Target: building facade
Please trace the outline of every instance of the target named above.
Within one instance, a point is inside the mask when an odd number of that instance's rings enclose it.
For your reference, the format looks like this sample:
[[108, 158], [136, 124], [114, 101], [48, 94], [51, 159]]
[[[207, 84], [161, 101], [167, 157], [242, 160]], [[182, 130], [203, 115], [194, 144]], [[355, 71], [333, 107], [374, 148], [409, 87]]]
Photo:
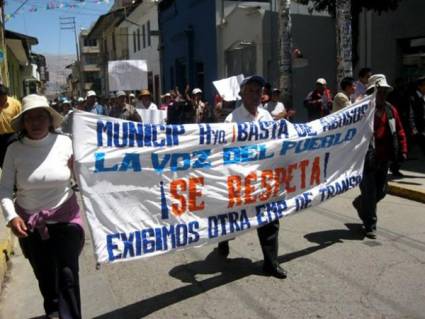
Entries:
[[165, 92], [176, 87], [183, 93], [187, 84], [192, 88], [197, 87], [202, 89], [206, 98], [211, 102], [212, 98], [215, 93], [211, 81], [218, 79], [217, 64], [216, 11], [216, 0], [204, 0], [198, 1], [190, 0], [186, 1], [164, 0], [159, 3], [159, 10], [160, 48], [162, 79], [162, 86]]
[[395, 11], [385, 12], [381, 14], [369, 11], [365, 11], [360, 14], [359, 21], [359, 37], [358, 50], [359, 60], [357, 64], [357, 70], [362, 67], [367, 66], [372, 68], [374, 73], [382, 73], [386, 74], [389, 80], [394, 83], [397, 78], [401, 78], [406, 81], [411, 81], [415, 79], [419, 76], [425, 75], [425, 21], [423, 13], [425, 9], [425, 2], [422, 0], [404, 0], [399, 3], [399, 7]]
[[[148, 87], [155, 101], [159, 102], [161, 93], [159, 41], [158, 24], [158, 7], [157, 2], [151, 2], [143, 1], [127, 13], [122, 22], [117, 27], [128, 31], [127, 38], [128, 55], [130, 60], [146, 60], [148, 69], [147, 72], [147, 79]], [[147, 88], [139, 88], [139, 90]]]
[[[89, 30], [82, 30], [79, 36], [80, 58], [80, 65], [79, 70], [76, 70], [80, 73], [79, 80], [80, 85], [77, 96], [85, 96], [88, 90], [93, 90], [97, 92], [101, 92], [101, 86], [100, 67], [101, 61], [100, 46], [98, 40], [94, 38], [92, 39], [88, 38]], [[75, 64], [74, 68], [77, 66]]]
[[4, 32], [7, 55], [8, 82], [11, 95], [21, 98], [27, 94], [36, 93], [43, 94], [45, 89], [45, 85], [49, 78], [47, 69], [46, 60], [43, 55], [33, 53], [31, 49], [32, 46], [38, 44], [37, 38], [8, 30]]

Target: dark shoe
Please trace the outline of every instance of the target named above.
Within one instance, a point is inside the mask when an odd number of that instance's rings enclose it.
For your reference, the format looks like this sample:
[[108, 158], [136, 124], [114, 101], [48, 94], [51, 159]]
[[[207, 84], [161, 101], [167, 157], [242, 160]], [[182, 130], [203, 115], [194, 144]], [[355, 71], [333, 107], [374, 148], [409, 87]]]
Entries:
[[403, 178], [405, 176], [399, 171], [395, 171], [393, 172], [392, 173], [392, 178], [397, 179]]
[[228, 241], [223, 241], [218, 244], [218, 251], [220, 255], [224, 257], [228, 257], [230, 251], [229, 250], [229, 245]]
[[54, 312], [49, 314], [48, 314], [44, 317], [47, 319], [59, 319], [60, 317], [58, 312]]
[[374, 230], [366, 230], [365, 236], [368, 238], [372, 239], [376, 239], [377, 235], [376, 236], [376, 231]]
[[272, 267], [264, 266], [263, 269], [264, 274], [275, 277], [280, 279], [284, 279], [287, 278], [287, 271], [284, 269], [279, 265]]

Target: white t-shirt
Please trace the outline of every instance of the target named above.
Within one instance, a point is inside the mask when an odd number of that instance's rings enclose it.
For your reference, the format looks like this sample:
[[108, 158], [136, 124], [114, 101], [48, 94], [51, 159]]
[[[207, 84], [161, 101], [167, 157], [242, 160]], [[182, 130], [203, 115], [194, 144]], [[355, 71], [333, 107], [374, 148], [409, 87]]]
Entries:
[[261, 106], [259, 105], [257, 108], [257, 112], [256, 116], [255, 116], [248, 112], [244, 105], [242, 104], [238, 107], [231, 113], [226, 117], [225, 122], [234, 122], [239, 123], [257, 121], [273, 121], [273, 119], [270, 113]]
[[282, 113], [286, 111], [285, 107], [283, 103], [278, 101], [276, 102], [270, 101], [264, 105], [264, 109], [265, 109], [270, 112], [273, 117], [275, 117]]
[[13, 201], [14, 186], [16, 180], [16, 200], [17, 204], [26, 210], [33, 211], [55, 208], [61, 205], [71, 197], [73, 193], [71, 186], [71, 171], [68, 165], [68, 161], [73, 154], [72, 141], [68, 136], [49, 133], [46, 137], [40, 140], [32, 140], [26, 137], [19, 141], [12, 143], [8, 148], [5, 157], [2, 174], [0, 182], [0, 197], [2, 210], [7, 223], [17, 216]]
[[152, 102], [150, 103], [148, 108], [145, 107], [141, 101], [138, 101], [136, 104], [136, 108], [142, 109], [153, 110], [158, 110], [158, 108], [156, 104]]

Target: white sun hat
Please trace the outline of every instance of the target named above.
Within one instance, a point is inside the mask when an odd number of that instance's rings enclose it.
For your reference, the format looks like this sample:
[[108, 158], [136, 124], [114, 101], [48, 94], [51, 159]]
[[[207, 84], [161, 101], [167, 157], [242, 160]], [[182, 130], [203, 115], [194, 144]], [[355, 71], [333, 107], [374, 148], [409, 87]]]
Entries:
[[63, 118], [59, 113], [49, 106], [49, 102], [45, 96], [35, 94], [31, 94], [24, 97], [23, 99], [22, 108], [21, 112], [12, 119], [11, 124], [12, 128], [17, 132], [23, 130], [22, 121], [22, 117], [25, 112], [38, 108], [42, 108], [46, 110], [51, 115], [52, 123], [53, 128], [57, 128], [61, 125]]
[[393, 87], [388, 84], [386, 77], [384, 74], [374, 74], [369, 78], [368, 83], [366, 90], [367, 91], [368, 91], [374, 88], [383, 88], [389, 90], [387, 91], [392, 91], [393, 89]]

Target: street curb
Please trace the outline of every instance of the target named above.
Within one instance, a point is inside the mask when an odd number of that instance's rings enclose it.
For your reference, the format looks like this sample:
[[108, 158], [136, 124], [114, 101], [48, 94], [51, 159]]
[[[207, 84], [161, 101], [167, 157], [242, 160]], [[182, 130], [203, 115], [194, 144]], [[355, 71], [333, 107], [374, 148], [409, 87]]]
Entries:
[[8, 228], [4, 228], [3, 230], [0, 230], [0, 293], [1, 293], [3, 286], [4, 281], [9, 265], [9, 261], [10, 257], [13, 253], [13, 240], [11, 232]]
[[411, 200], [423, 203], [425, 203], [425, 191], [410, 187], [402, 186], [398, 184], [393, 182], [389, 182], [388, 185], [388, 192], [389, 194], [397, 196]]

